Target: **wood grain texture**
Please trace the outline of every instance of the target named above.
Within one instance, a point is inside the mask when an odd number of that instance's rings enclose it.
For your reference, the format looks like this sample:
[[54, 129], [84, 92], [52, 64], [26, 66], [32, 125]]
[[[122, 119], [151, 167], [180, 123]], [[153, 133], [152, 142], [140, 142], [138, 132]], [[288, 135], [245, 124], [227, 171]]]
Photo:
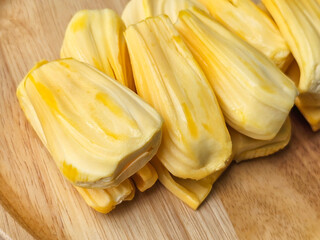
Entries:
[[320, 163], [319, 159], [320, 151], [320, 133], [314, 133], [303, 118], [296, 108], [291, 113], [293, 125], [293, 135], [290, 145], [282, 151], [272, 156], [258, 159], [231, 166], [229, 169], [215, 186], [217, 193], [221, 198], [232, 222], [240, 239], [287, 239], [316, 240], [320, 239]]
[[319, 160], [320, 146], [320, 133], [312, 133], [308, 125], [297, 111], [293, 111], [293, 138], [289, 148], [273, 156], [239, 164], [233, 164], [215, 185], [213, 191], [198, 211], [193, 211], [167, 191], [158, 183], [155, 187], [143, 194], [137, 194], [134, 201], [123, 203], [108, 215], [102, 215], [89, 208], [78, 194], [60, 174], [51, 158], [24, 117], [15, 95], [16, 86], [34, 63], [42, 59], [52, 60], [59, 58], [59, 52], [65, 29], [72, 16], [77, 10], [111, 7], [120, 13], [126, 0], [94, 0], [90, 1], [80, 0], [75, 1], [53, 0], [0, 0], [0, 158], [0, 202], [12, 218], [5, 213], [0, 214], [0, 228], [14, 239], [29, 239], [17, 224], [23, 227], [34, 237], [40, 239], [233, 239], [320, 239], [320, 165]]
[[8, 214], [0, 204], [0, 231], [2, 230], [3, 232], [1, 235], [1, 231], [0, 233], [0, 240], [8, 240], [9, 236], [12, 240], [34, 240], [34, 239], [24, 228], [19, 225], [19, 223]]

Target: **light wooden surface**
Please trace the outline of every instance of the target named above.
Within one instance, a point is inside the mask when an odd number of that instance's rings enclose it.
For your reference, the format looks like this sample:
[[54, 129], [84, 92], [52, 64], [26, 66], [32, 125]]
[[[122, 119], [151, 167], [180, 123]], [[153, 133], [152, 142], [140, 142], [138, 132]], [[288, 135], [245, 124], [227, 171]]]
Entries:
[[26, 120], [18, 104], [15, 94], [16, 86], [34, 63], [42, 59], [52, 60], [59, 57], [59, 51], [66, 26], [71, 17], [78, 9], [111, 7], [120, 13], [126, 1], [114, 0], [71, 1], [57, 0], [0, 0], [0, 158], [0, 202], [4, 208], [0, 207], [0, 228], [13, 239], [94, 239], [304, 239], [320, 239], [320, 134], [311, 132], [310, 128], [297, 111], [293, 111], [293, 140], [288, 148], [272, 157], [264, 158], [231, 166], [215, 185], [213, 191], [198, 211], [191, 210], [167, 191], [158, 183], [155, 187], [143, 194], [138, 194], [134, 201], [123, 203], [108, 215], [99, 214], [89, 208], [68, 182], [63, 179], [49, 155]]
[[10, 214], [6, 212], [4, 208], [0, 205], [0, 240], [7, 240], [11, 238], [11, 239], [16, 240], [14, 239], [29, 240], [33, 240], [34, 238], [21, 226], [20, 226], [18, 222], [10, 216]]

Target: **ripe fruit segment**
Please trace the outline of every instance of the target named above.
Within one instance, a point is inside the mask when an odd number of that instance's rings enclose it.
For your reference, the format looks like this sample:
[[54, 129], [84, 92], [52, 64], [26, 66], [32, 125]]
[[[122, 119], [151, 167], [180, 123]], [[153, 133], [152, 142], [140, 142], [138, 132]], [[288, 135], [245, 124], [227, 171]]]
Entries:
[[66, 30], [64, 39], [60, 53], [61, 58], [72, 58], [90, 64], [131, 89], [134, 90], [134, 84], [128, 52], [123, 33], [125, 26], [120, 17], [113, 11], [109, 9], [104, 9], [102, 10], [83, 10], [76, 13], [71, 20]]
[[116, 186], [142, 168], [155, 154], [161, 142], [161, 133], [162, 119], [157, 112], [134, 93], [106, 75], [86, 64], [70, 59], [49, 62], [42, 62], [34, 67], [19, 85], [17, 92], [21, 107], [42, 141], [47, 147], [58, 167], [65, 177], [77, 186], [95, 188], [93, 187], [104, 188]]
[[255, 4], [250, 0], [197, 0], [205, 5], [215, 19], [228, 29], [263, 53], [270, 59], [280, 68], [285, 71], [292, 61], [292, 56], [289, 48], [286, 42], [280, 33], [278, 28], [270, 16], [264, 12]]
[[232, 128], [245, 135], [252, 138], [262, 140], [269, 140], [275, 137], [285, 121], [294, 103], [297, 91], [293, 83], [265, 56], [250, 45], [229, 31], [205, 13], [195, 8], [191, 10], [180, 11], [179, 20], [175, 25], [179, 32], [183, 37], [195, 57], [204, 71], [215, 92], [227, 122]]
[[158, 111], [164, 119], [163, 140], [157, 156], [161, 162], [174, 176], [199, 180], [225, 167], [231, 153], [231, 141], [221, 112], [214, 94], [206, 78], [179, 35], [168, 18], [164, 16], [154, 17], [131, 26], [125, 31], [125, 37], [127, 42], [138, 94]]
[[164, 14], [168, 16], [173, 23], [177, 20], [179, 12], [182, 10], [195, 6], [205, 11], [207, 11], [205, 7], [201, 3], [196, 0], [130, 0], [127, 4], [122, 14], [122, 18], [126, 25], [127, 26], [131, 26], [129, 25], [135, 24], [149, 17], [155, 17]]
[[314, 131], [320, 130], [320, 52], [319, 48], [320, 38], [320, 4], [318, 0], [263, 0], [263, 2], [279, 27], [282, 34], [288, 43], [298, 65], [301, 73], [299, 81], [297, 81], [297, 86], [300, 94], [296, 101], [297, 106], [306, 118]]

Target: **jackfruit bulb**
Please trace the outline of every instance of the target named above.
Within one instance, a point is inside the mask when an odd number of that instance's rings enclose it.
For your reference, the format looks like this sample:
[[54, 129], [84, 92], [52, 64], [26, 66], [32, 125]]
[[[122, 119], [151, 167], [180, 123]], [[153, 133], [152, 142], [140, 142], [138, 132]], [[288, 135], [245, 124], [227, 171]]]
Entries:
[[105, 188], [117, 186], [123, 181], [131, 176], [145, 166], [156, 153], [161, 141], [162, 118], [154, 109], [133, 92], [105, 74], [86, 64], [72, 59], [65, 59], [49, 62], [44, 61], [38, 64], [30, 71], [20, 84], [17, 90], [17, 95], [21, 106], [31, 124], [51, 154], [62, 174], [75, 185], [82, 187], [99, 188]]
[[115, 208], [119, 204], [124, 201], [132, 200], [135, 194], [135, 188], [133, 184], [130, 179], [127, 179], [115, 187], [111, 187], [107, 189], [95, 189], [76, 187], [77, 190], [83, 198], [88, 205], [97, 211], [105, 214], [109, 212]]
[[267, 156], [275, 153], [279, 151], [287, 146], [291, 138], [291, 124], [289, 116], [284, 124], [276, 136], [276, 137], [270, 140], [261, 140], [253, 139], [242, 134], [229, 127], [229, 132], [231, 136], [233, 149], [233, 161], [239, 162], [256, 158], [261, 157]]
[[126, 39], [132, 64], [136, 88], [139, 95], [156, 109], [164, 117], [163, 140], [158, 152], [157, 157], [169, 172], [177, 177], [200, 180], [225, 167], [231, 154], [231, 144], [230, 137], [225, 124], [224, 119], [213, 91], [199, 66], [170, 21], [168, 17], [161, 15], [161, 16], [147, 19], [135, 25], [131, 25], [125, 32]]
[[263, 53], [270, 59], [280, 68], [285, 71], [292, 61], [293, 59], [289, 48], [286, 42], [282, 36], [278, 28], [270, 16], [263, 11], [251, 0], [197, 0], [205, 5], [215, 19], [228, 29]]
[[262, 1], [274, 19], [287, 42], [298, 65], [300, 70], [300, 78], [297, 82], [297, 86], [300, 94], [296, 101], [296, 105], [308, 121], [314, 131], [320, 130], [320, 4], [319, 0], [264, 0]]
[[129, 25], [135, 24], [149, 17], [155, 17], [164, 14], [168, 16], [173, 23], [177, 20], [180, 11], [195, 6], [207, 12], [207, 10], [201, 3], [196, 0], [130, 0], [127, 4], [122, 14], [122, 18], [126, 25], [127, 26], [131, 26]]
[[107, 9], [101, 10], [82, 10], [76, 13], [71, 20], [66, 30], [65, 35], [60, 53], [61, 58], [72, 58], [90, 64], [131, 89], [134, 90], [134, 83], [132, 75], [132, 71], [127, 48], [123, 33], [125, 26], [121, 19], [113, 10]]
[[284, 123], [290, 111], [293, 106], [297, 91], [294, 84], [267, 57], [250, 45], [228, 30], [201, 10], [192, 7], [192, 10], [185, 10], [180, 12], [179, 19], [175, 25], [177, 29], [189, 47], [205, 73], [215, 92], [227, 123], [235, 130], [251, 138], [262, 140], [269, 140], [275, 137]]

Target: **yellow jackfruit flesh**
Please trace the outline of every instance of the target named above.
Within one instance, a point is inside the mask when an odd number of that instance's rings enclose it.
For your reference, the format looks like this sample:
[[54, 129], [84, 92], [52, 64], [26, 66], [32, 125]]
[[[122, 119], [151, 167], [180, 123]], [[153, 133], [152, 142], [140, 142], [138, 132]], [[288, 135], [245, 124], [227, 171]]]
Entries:
[[179, 19], [175, 25], [197, 60], [204, 71], [215, 92], [224, 115], [228, 124], [237, 131], [251, 138], [262, 140], [269, 140], [275, 137], [284, 123], [293, 105], [297, 91], [293, 83], [264, 55], [253, 47], [237, 36], [229, 31], [205, 13], [195, 8], [191, 10], [180, 11]]
[[149, 163], [148, 162], [146, 166], [145, 166], [140, 170], [132, 176], [132, 178], [136, 186], [139, 190], [140, 192], [144, 192], [146, 190], [150, 188], [154, 185], [158, 178], [157, 172], [155, 170], [153, 166]]
[[242, 161], [270, 155], [282, 149], [287, 146], [290, 140], [291, 136], [291, 125], [290, 118], [288, 118], [276, 136], [276, 137], [271, 140], [259, 140], [253, 139], [242, 134], [229, 127], [229, 132], [231, 136], [233, 149], [233, 158], [237, 163]]
[[107, 189], [95, 189], [76, 187], [77, 190], [83, 198], [88, 205], [97, 211], [105, 214], [109, 212], [113, 209], [119, 204], [123, 201], [132, 200], [135, 193], [135, 189], [133, 184], [130, 179], [127, 179], [115, 187], [111, 187]]
[[76, 13], [68, 24], [60, 54], [62, 58], [72, 58], [90, 64], [131, 89], [134, 90], [134, 83], [132, 75], [132, 71], [123, 32], [125, 30], [125, 26], [120, 17], [113, 11], [109, 9], [104, 9], [102, 10], [83, 10]]
[[[306, 94], [297, 96], [295, 103], [295, 104], [299, 110], [303, 115], [310, 125], [313, 131], [318, 131], [320, 128], [320, 106], [317, 106], [317, 101], [320, 101], [315, 98], [314, 100], [303, 97], [305, 96], [309, 97], [313, 95]], [[288, 77], [290, 77], [296, 84], [297, 85], [299, 84], [300, 76], [300, 70], [298, 65], [296, 61], [294, 61], [289, 68], [287, 72]]]
[[[170, 174], [170, 173], [155, 156], [151, 161], [157, 172], [158, 172], [159, 180], [169, 191], [193, 209], [196, 210], [209, 194], [215, 181], [219, 178], [226, 168], [222, 169], [207, 177], [198, 181], [190, 179], [184, 179], [178, 178]], [[241, 134], [229, 127], [229, 131], [231, 136], [233, 149], [232, 160], [239, 162], [247, 160], [270, 155], [284, 148], [289, 143], [291, 136], [291, 125], [290, 118], [288, 118], [274, 139], [265, 141], [253, 139]]]
[[266, 14], [270, 17], [272, 18], [270, 14], [264, 4], [260, 1], [256, 2], [257, 1], [253, 1], [255, 2], [257, 7]]
[[[97, 211], [106, 214], [112, 210], [123, 201], [129, 201], [133, 199], [135, 194], [135, 187], [130, 178], [125, 180], [117, 186], [104, 189], [100, 189], [96, 188], [92, 189], [89, 188], [75, 187], [80, 194], [88, 205]], [[139, 190], [142, 192], [152, 187], [158, 178], [157, 173], [151, 164], [147, 163], [145, 166], [132, 176], [132, 179]]]
[[279, 27], [282, 34], [287, 41], [293, 55], [298, 64], [301, 73], [300, 78], [297, 84], [300, 94], [296, 101], [297, 106], [311, 125], [313, 130], [316, 131], [320, 129], [320, 43], [320, 2], [317, 0], [263, 0], [263, 2]]
[[225, 169], [225, 168], [219, 170], [211, 175], [200, 180], [184, 179], [178, 178], [172, 175], [162, 164], [156, 157], [151, 160], [153, 166], [155, 167], [159, 177], [159, 181], [173, 194], [188, 205], [190, 207], [195, 210], [196, 210], [209, 194], [212, 188], [213, 183], [218, 179]]
[[125, 32], [126, 39], [132, 64], [136, 88], [139, 95], [156, 109], [164, 117], [163, 140], [157, 154], [158, 158], [168, 171], [176, 177], [200, 180], [225, 167], [231, 153], [231, 140], [217, 101], [213, 92], [203, 73], [167, 16], [162, 16], [150, 18], [135, 25], [131, 25]]
[[300, 70], [298, 65], [296, 61], [293, 61], [291, 65], [289, 67], [286, 73], [289, 78], [296, 84], [294, 85], [298, 85], [299, 84], [300, 76]]
[[[84, 10], [77, 12], [71, 20], [67, 28], [61, 51], [61, 57], [66, 58], [71, 57], [75, 59], [89, 64], [99, 69], [111, 77], [133, 90], [135, 89], [133, 80], [132, 71], [126, 44], [123, 34], [125, 27], [120, 17], [113, 11], [109, 9], [104, 9], [102, 10]], [[151, 164], [148, 164], [136, 173], [135, 179], [139, 179], [139, 186], [141, 186], [144, 191], [149, 188], [157, 181], [157, 174], [154, 169], [153, 172]], [[154, 176], [148, 176], [149, 171], [155, 174]]]
[[17, 95], [21, 106], [30, 122], [55, 161], [62, 174], [75, 185], [82, 187], [99, 188], [106, 188], [119, 185], [123, 181], [131, 176], [143, 167], [156, 153], [161, 141], [161, 133], [162, 119], [158, 113], [133, 92], [111, 78], [87, 64], [70, 59], [64, 59], [51, 62], [43, 62], [36, 65], [27, 75], [20, 84], [17, 90]]
[[[226, 169], [222, 169], [207, 177], [198, 181], [190, 179], [184, 179], [178, 178], [170, 174], [170, 172], [163, 166], [159, 160], [155, 157], [151, 161], [157, 172], [158, 172], [159, 180], [168, 190], [194, 210], [198, 208], [210, 192], [214, 183], [224, 171]], [[288, 118], [274, 139], [265, 141], [253, 139], [241, 134], [229, 127], [229, 131], [231, 136], [233, 150], [232, 159], [237, 162], [270, 155], [284, 148], [289, 143], [291, 136], [291, 127], [290, 118]]]
[[131, 26], [129, 25], [135, 24], [149, 17], [155, 17], [160, 15], [165, 14], [170, 18], [172, 22], [176, 21], [178, 17], [178, 13], [182, 10], [195, 6], [205, 11], [207, 11], [205, 7], [201, 3], [196, 0], [130, 0], [126, 6], [122, 14], [122, 18], [126, 25], [127, 26]]
[[205, 5], [215, 19], [231, 31], [246, 41], [264, 54], [276, 64], [280, 68], [284, 70], [289, 66], [292, 60], [292, 56], [285, 40], [284, 40], [272, 18], [264, 12], [255, 4], [250, 0], [197, 0]]

